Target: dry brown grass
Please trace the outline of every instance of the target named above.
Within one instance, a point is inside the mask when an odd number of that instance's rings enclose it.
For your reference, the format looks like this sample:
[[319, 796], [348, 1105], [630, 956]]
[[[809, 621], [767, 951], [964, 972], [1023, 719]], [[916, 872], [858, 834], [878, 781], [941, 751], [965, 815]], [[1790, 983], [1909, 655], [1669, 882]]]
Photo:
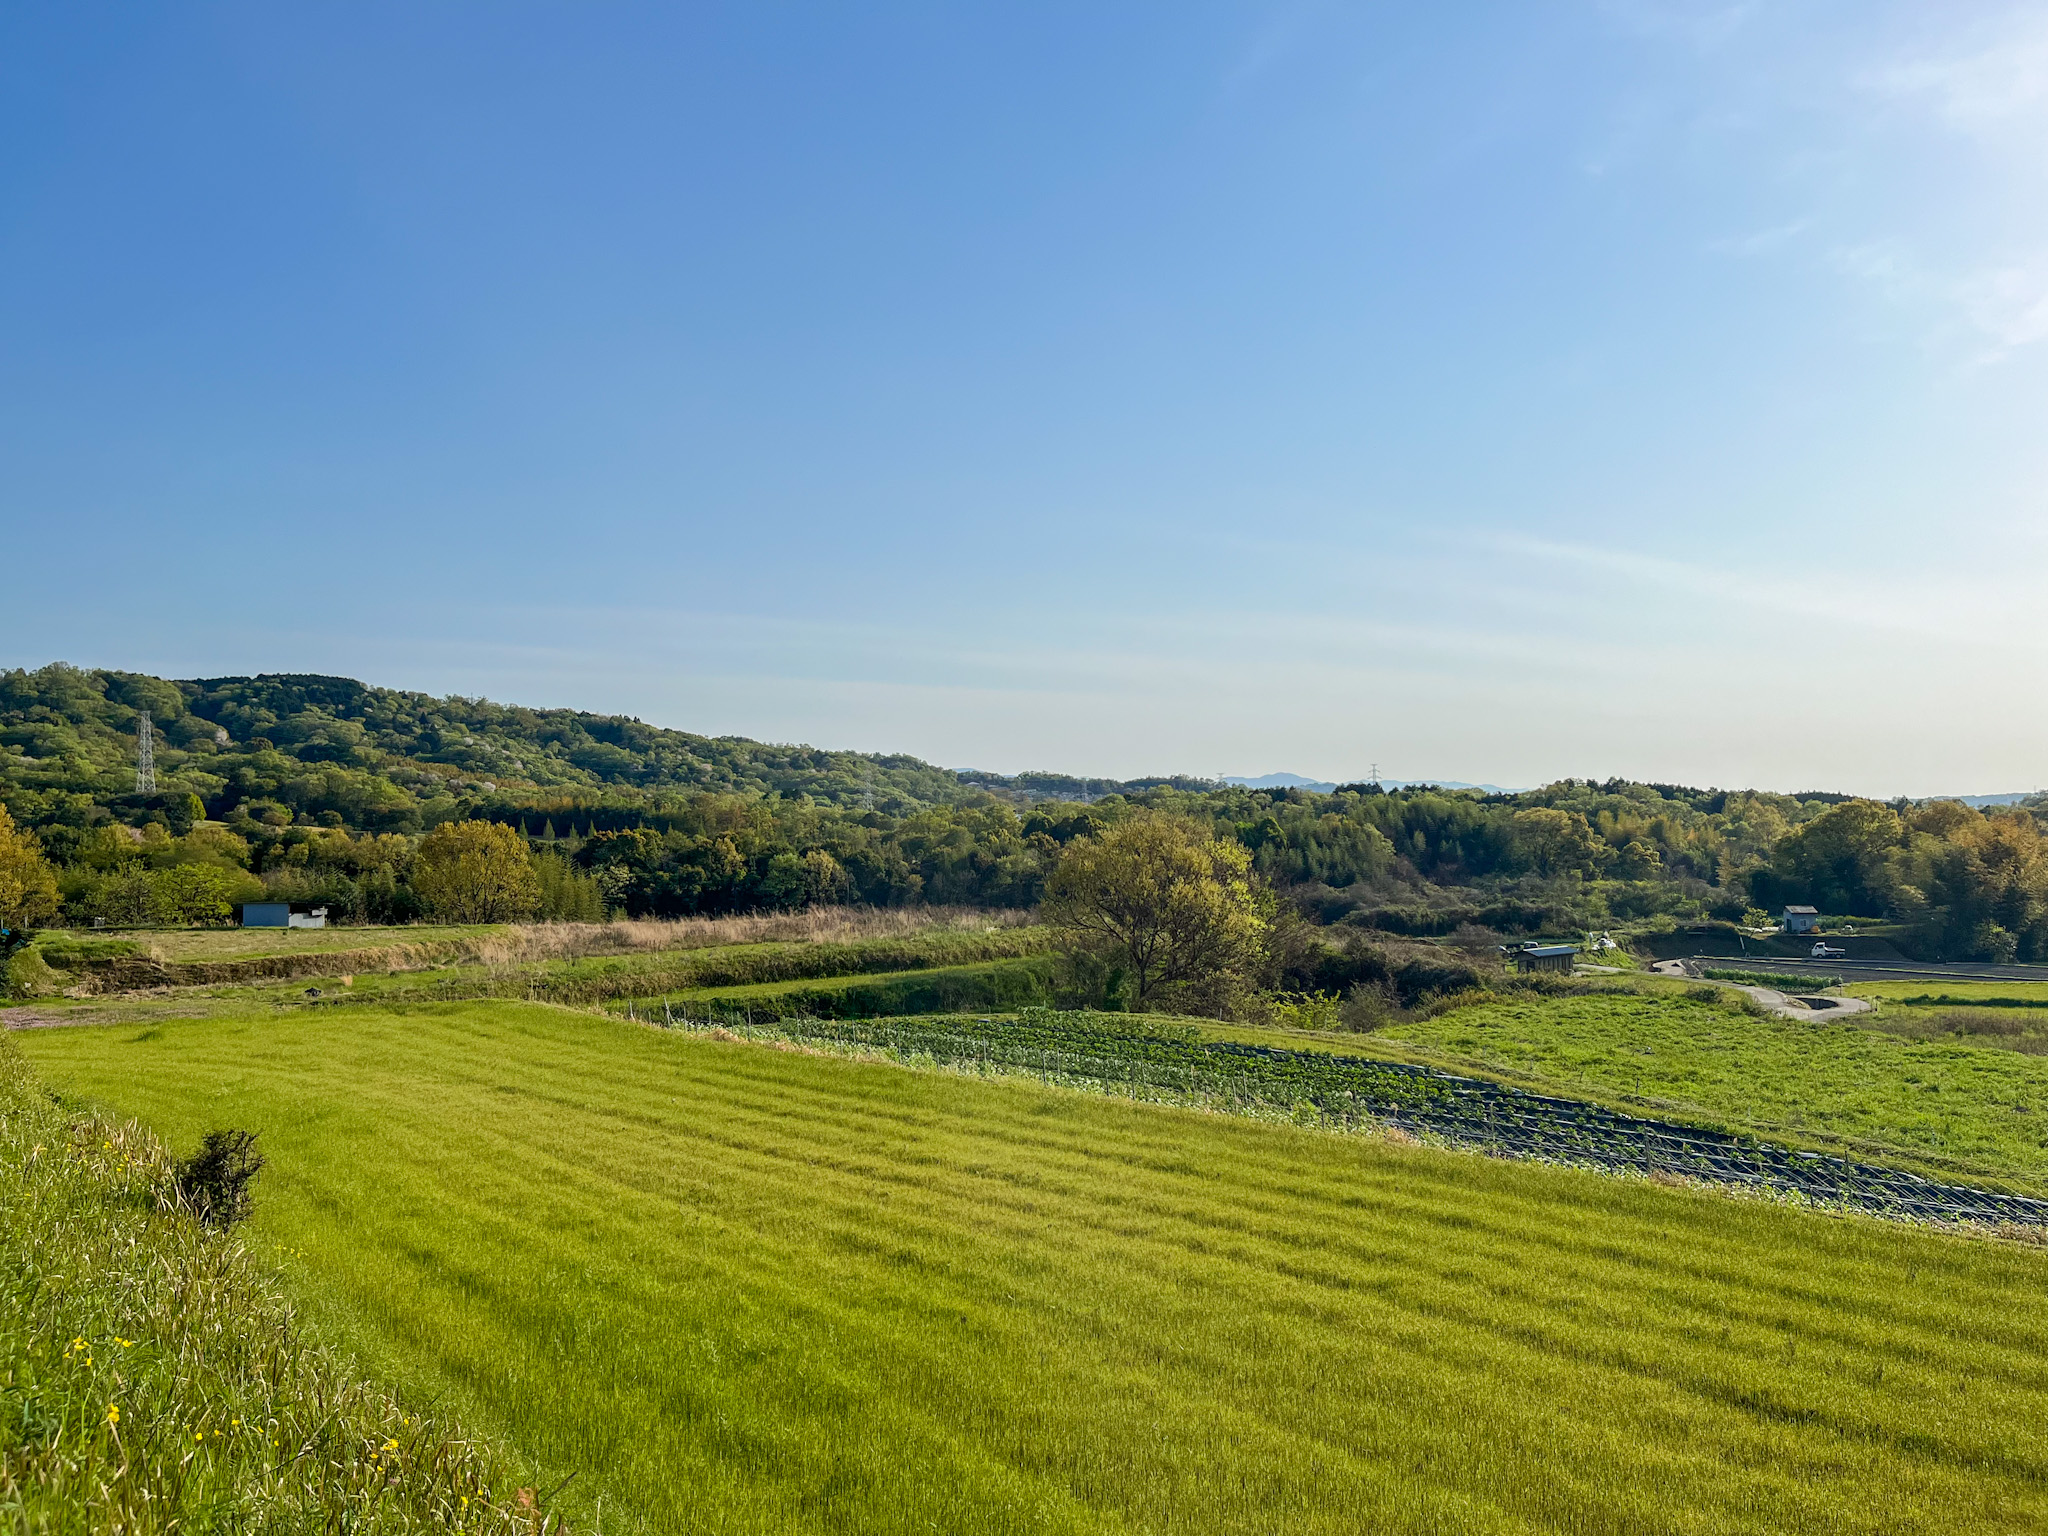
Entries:
[[766, 943], [843, 943], [871, 939], [906, 937], [935, 930], [980, 931], [1029, 925], [1033, 915], [1027, 911], [945, 907], [888, 908], [826, 907], [790, 913], [695, 917], [672, 920], [628, 920], [602, 924], [545, 923], [517, 925], [464, 942], [470, 957], [483, 964], [506, 965]]
[[[932, 933], [984, 933], [1030, 926], [1030, 912], [957, 907], [873, 908], [834, 907], [787, 913], [585, 924], [551, 922], [484, 928], [265, 930], [259, 933], [323, 938], [373, 932], [380, 942], [361, 948], [321, 947], [295, 952], [206, 961], [166, 960], [159, 949], [95, 963], [90, 969], [66, 974], [65, 995], [75, 997], [145, 993], [183, 986], [244, 984], [348, 975], [421, 971], [438, 967], [482, 965], [499, 971], [543, 962], [640, 956], [767, 943], [826, 944], [906, 938]], [[408, 933], [419, 935], [410, 942], [389, 937]]]

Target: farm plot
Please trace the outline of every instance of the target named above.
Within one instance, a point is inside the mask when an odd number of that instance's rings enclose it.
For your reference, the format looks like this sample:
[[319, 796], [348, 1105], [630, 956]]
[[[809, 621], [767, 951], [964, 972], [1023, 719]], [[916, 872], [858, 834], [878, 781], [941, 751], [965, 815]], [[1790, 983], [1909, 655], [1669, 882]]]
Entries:
[[1504, 1000], [1388, 1028], [1372, 1038], [1388, 1047], [1413, 1049], [1431, 1064], [1514, 1075], [1552, 1092], [1621, 1101], [1654, 1114], [1698, 1118], [1744, 1133], [1831, 1145], [1855, 1157], [1909, 1161], [1917, 1170], [2020, 1183], [2034, 1194], [2048, 1186], [2048, 1059], [1957, 1044], [1907, 1041], [1852, 1024], [1754, 1016], [1684, 996], [1613, 993], [1573, 998]]
[[899, 1061], [987, 1072], [1024, 1072], [1049, 1082], [1255, 1114], [1272, 1112], [1348, 1129], [1391, 1124], [1409, 1133], [1509, 1155], [1616, 1170], [1668, 1174], [1780, 1193], [1861, 1210], [1922, 1219], [2048, 1226], [2048, 1202], [1932, 1181], [1906, 1171], [1793, 1149], [1708, 1128], [1651, 1119], [1420, 1066], [1321, 1051], [1307, 1052], [1202, 1038], [1198, 1029], [1119, 1015], [1066, 1014], [1033, 1008], [1014, 1020], [962, 1017], [843, 1021], [797, 1018], [735, 1030], [743, 1035], [879, 1053]]
[[1059, 1090], [736, 1044], [523, 1004], [485, 1003], [390, 1011], [301, 1009], [20, 1037], [51, 1083], [142, 1116], [181, 1147], [222, 1122], [260, 1129], [272, 1159], [255, 1224], [314, 1320], [403, 1387], [437, 1398], [568, 1486], [562, 1501], [608, 1531], [1080, 1533], [1830, 1533], [2019, 1531], [2047, 1524], [2048, 1254], [2023, 1247], [1593, 1175]]

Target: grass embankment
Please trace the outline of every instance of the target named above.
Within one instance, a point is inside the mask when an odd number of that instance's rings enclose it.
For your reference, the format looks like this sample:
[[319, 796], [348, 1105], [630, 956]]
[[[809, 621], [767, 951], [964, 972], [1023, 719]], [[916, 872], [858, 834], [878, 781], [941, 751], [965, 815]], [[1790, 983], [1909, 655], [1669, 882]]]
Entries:
[[11, 1531], [128, 1533], [343, 1529], [373, 1534], [434, 1530], [531, 1531], [538, 1527], [486, 1451], [362, 1382], [332, 1356], [310, 1345], [257, 1262], [237, 1238], [207, 1231], [180, 1206], [165, 1149], [139, 1128], [62, 1109], [40, 1088], [16, 1044], [0, 1037], [0, 1514]]
[[2006, 1531], [2047, 1523], [2048, 1254], [1630, 1181], [1050, 1090], [725, 1043], [521, 1004], [487, 1004], [301, 1010], [135, 1028], [40, 1031], [27, 1043], [55, 1082], [114, 1101], [182, 1139], [218, 1122], [261, 1127], [273, 1160], [258, 1228], [294, 1249], [292, 1283], [405, 1380], [482, 1416], [603, 1512], [607, 1530], [1065, 1532]]
[[1762, 970], [1717, 966], [1702, 966], [1700, 974], [1708, 980], [1760, 986], [1788, 993], [1815, 993], [1841, 986], [1843, 979], [1840, 975], [1818, 973], [1796, 973], [1780, 970]]
[[[571, 980], [649, 965], [657, 977], [676, 970], [675, 954], [733, 946], [797, 948], [969, 935], [980, 936], [1026, 928], [1029, 913], [945, 907], [897, 909], [820, 908], [794, 913], [582, 924], [555, 923], [292, 929], [138, 930], [110, 936], [104, 931], [57, 931], [41, 936], [34, 949], [54, 971], [35, 993], [77, 990], [95, 996], [177, 987], [230, 987], [274, 981], [456, 969], [467, 991], [522, 996], [521, 980], [584, 963]], [[1042, 939], [1002, 953], [1022, 953], [1044, 947]]]
[[1386, 1029], [1373, 1040], [1422, 1048], [1417, 1058], [1448, 1067], [1471, 1066], [1539, 1083], [1551, 1091], [1644, 1105], [1762, 1134], [1833, 1145], [1934, 1171], [2020, 1179], [2036, 1190], [2048, 1185], [2048, 1061], [1961, 1045], [1904, 1041], [1850, 1024], [1756, 1016], [1686, 997], [1609, 993], [1575, 998], [1493, 1002]]
[[425, 923], [399, 926], [339, 926], [317, 929], [256, 928], [157, 929], [110, 935], [103, 930], [78, 930], [50, 935], [56, 941], [88, 942], [114, 937], [135, 945], [136, 952], [170, 963], [202, 963], [321, 954], [338, 950], [362, 950], [411, 945], [449, 944], [478, 939], [505, 931], [505, 925], [438, 925]]

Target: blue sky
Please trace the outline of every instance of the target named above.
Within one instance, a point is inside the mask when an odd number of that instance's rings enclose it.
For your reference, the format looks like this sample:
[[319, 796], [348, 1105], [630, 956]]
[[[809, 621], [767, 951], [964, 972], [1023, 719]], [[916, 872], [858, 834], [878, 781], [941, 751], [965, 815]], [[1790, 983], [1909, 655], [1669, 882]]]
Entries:
[[295, 669], [1005, 770], [1360, 773], [1533, 783], [1568, 774], [1909, 794], [2034, 788], [2048, 777], [2048, 619], [2048, 5], [1516, 3], [1441, 6], [12, 5], [0, 22], [0, 665], [64, 659], [186, 676]]

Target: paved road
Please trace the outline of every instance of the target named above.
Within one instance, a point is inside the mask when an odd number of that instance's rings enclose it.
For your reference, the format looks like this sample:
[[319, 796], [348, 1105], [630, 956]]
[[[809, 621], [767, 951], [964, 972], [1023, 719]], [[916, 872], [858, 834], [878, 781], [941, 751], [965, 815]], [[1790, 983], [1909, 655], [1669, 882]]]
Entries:
[[[1817, 998], [1810, 1002], [1789, 997], [1786, 992], [1758, 985], [1716, 982], [1715, 985], [1731, 987], [1783, 1017], [1805, 1019], [1850, 1015], [1871, 1010], [1873, 1006], [1868, 1000], [1851, 997]], [[1653, 973], [1668, 976], [1685, 976], [1684, 962], [1674, 960], [1653, 963], [1649, 968]]]

